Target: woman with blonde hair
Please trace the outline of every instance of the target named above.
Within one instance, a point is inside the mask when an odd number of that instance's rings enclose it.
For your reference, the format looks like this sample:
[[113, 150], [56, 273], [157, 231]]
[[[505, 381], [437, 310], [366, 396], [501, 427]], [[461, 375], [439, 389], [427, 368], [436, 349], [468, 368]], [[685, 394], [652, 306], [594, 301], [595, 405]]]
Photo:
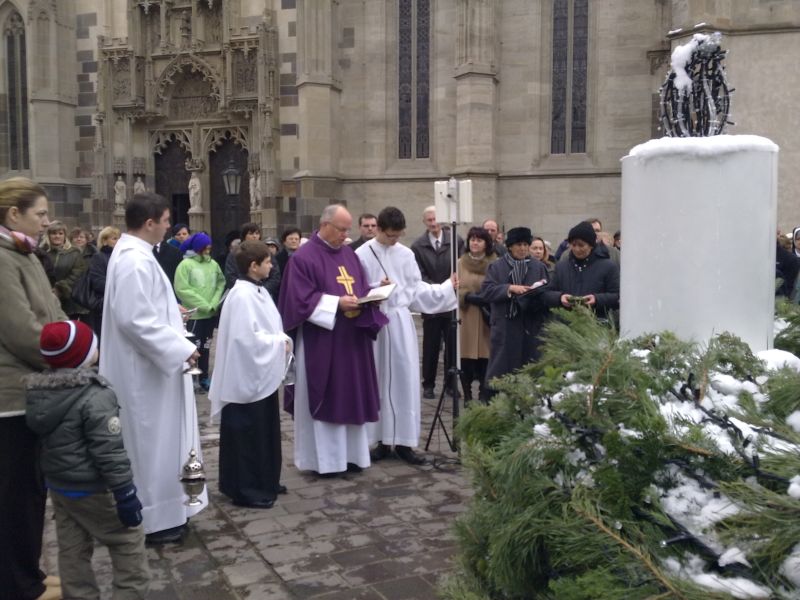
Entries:
[[80, 319], [89, 313], [88, 308], [82, 307], [71, 299], [73, 285], [87, 267], [83, 257], [81, 251], [70, 243], [65, 225], [59, 221], [54, 221], [48, 226], [41, 245], [52, 262], [54, 271], [53, 278], [53, 291], [61, 302], [62, 309], [70, 319]]
[[0, 588], [5, 597], [25, 600], [41, 598], [61, 598], [61, 589], [54, 578], [46, 578], [39, 568], [43, 533], [46, 492], [38, 461], [38, 445], [36, 436], [27, 426], [25, 420], [25, 394], [22, 378], [26, 375], [44, 370], [47, 366], [39, 351], [39, 340], [43, 324], [66, 319], [41, 263], [34, 254], [38, 237], [49, 224], [47, 197], [42, 187], [26, 178], [16, 177], [0, 182], [0, 287], [3, 291], [3, 317], [0, 321], [0, 566]]
[[107, 269], [111, 254], [121, 234], [119, 228], [108, 226], [101, 230], [98, 239], [98, 250], [89, 263], [89, 283], [93, 292], [100, 301], [99, 306], [90, 307], [89, 323], [99, 340], [101, 332], [103, 307], [102, 301], [104, 297]]
[[534, 237], [529, 249], [531, 257], [542, 262], [545, 266], [549, 275], [551, 275], [555, 267], [555, 260], [550, 254], [550, 252], [543, 238], [539, 237]]

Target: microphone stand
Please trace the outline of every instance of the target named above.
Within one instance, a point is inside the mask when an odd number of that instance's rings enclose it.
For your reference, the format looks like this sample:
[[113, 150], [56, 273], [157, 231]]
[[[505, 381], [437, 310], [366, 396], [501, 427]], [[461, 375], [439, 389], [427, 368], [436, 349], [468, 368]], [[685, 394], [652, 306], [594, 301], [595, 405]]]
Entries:
[[[459, 396], [458, 387], [460, 383], [460, 332], [459, 328], [460, 318], [460, 311], [457, 303], [455, 310], [450, 312], [450, 320], [445, 347], [445, 369], [444, 376], [445, 384], [442, 389], [426, 443], [424, 451], [428, 451], [437, 422], [441, 428], [452, 452], [459, 452], [458, 441], [455, 430], [459, 416]], [[451, 240], [450, 257], [451, 275], [456, 272], [458, 259], [458, 246], [457, 225], [456, 221], [451, 221]], [[442, 415], [448, 390], [452, 400], [452, 438], [449, 434]], [[449, 345], [450, 351], [447, 351]]]

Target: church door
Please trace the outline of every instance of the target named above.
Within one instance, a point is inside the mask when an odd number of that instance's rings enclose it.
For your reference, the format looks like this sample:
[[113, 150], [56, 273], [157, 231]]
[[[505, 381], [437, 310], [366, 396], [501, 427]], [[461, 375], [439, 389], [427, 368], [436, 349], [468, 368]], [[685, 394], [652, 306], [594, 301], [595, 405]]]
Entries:
[[[214, 243], [215, 255], [228, 252], [224, 245], [224, 239], [229, 232], [241, 230], [241, 225], [250, 220], [250, 204], [248, 162], [248, 152], [228, 138], [214, 152], [210, 152], [209, 157], [211, 200], [211, 236]], [[241, 179], [239, 194], [235, 196], [227, 196], [222, 174], [232, 162], [234, 167], [238, 170]]]
[[180, 144], [173, 140], [167, 144], [160, 154], [155, 154], [155, 191], [167, 199], [171, 207], [171, 223], [189, 223], [188, 214], [189, 204], [188, 185], [190, 174], [186, 169], [185, 162], [189, 154], [182, 148]]

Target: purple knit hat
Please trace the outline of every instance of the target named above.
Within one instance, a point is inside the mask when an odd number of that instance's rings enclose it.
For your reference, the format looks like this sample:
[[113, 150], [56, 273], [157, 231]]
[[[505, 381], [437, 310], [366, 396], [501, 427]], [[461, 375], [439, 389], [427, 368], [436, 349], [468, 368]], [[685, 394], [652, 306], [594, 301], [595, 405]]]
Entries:
[[212, 240], [205, 232], [198, 232], [186, 239], [181, 245], [180, 249], [182, 253], [186, 253], [188, 250], [192, 250], [197, 254], [199, 254], [207, 247], [212, 245]]

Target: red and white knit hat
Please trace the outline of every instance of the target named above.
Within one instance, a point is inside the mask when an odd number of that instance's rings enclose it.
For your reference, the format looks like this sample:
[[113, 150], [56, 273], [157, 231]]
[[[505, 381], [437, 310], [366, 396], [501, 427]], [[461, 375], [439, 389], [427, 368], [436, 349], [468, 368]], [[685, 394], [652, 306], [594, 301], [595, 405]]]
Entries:
[[78, 368], [89, 365], [98, 347], [98, 340], [90, 327], [80, 321], [60, 321], [46, 324], [43, 328], [40, 337], [40, 353], [48, 364], [54, 368]]

